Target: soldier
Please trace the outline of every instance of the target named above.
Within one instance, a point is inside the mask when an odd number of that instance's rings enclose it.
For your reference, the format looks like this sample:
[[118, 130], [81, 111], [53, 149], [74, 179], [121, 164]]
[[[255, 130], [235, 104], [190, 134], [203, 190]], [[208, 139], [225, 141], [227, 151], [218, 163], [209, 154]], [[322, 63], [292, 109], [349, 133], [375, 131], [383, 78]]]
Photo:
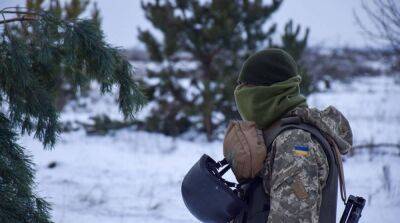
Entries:
[[[268, 152], [264, 170], [259, 175], [262, 180], [263, 190], [252, 197], [263, 196], [268, 199], [265, 219], [253, 218], [246, 211], [236, 218], [234, 222], [253, 222], [284, 223], [300, 222], [304, 223], [335, 222], [336, 214], [337, 174], [330, 173], [336, 162], [341, 164], [340, 153], [345, 153], [351, 148], [352, 140], [352, 135], [349, 124], [342, 114], [333, 107], [329, 107], [323, 111], [308, 108], [305, 97], [301, 95], [299, 85], [301, 81], [296, 64], [292, 57], [284, 51], [277, 49], [268, 49], [259, 52], [247, 59], [243, 66], [238, 79], [239, 84], [236, 88], [234, 94], [238, 110], [243, 120], [255, 122], [258, 128], [263, 129], [265, 133], [284, 117], [297, 116], [304, 122], [311, 124], [330, 142], [330, 146], [335, 147], [334, 156], [337, 160], [329, 160], [321, 142], [314, 137], [310, 132], [297, 128], [289, 129], [282, 132], [273, 140]], [[253, 198], [249, 198], [248, 203], [257, 202]], [[336, 179], [328, 180], [330, 174], [332, 178]], [[338, 171], [342, 171], [341, 165]]]

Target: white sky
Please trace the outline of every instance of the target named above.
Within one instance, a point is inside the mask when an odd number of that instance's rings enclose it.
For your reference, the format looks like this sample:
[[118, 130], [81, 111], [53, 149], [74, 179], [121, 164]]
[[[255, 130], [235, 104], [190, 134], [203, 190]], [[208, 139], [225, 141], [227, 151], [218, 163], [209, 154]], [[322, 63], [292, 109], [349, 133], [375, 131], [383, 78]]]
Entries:
[[278, 22], [293, 19], [295, 23], [310, 27], [311, 31], [309, 39], [311, 44], [320, 44], [332, 46], [338, 45], [359, 46], [365, 45], [364, 37], [361, 35], [360, 30], [355, 21], [353, 13], [354, 11], [361, 12], [361, 0], [286, 0], [278, 11], [274, 18]]
[[[353, 16], [353, 11], [356, 10], [360, 11], [361, 0], [284, 0], [283, 4], [273, 18], [278, 23], [280, 33], [284, 25], [289, 19], [293, 19], [296, 24], [300, 24], [304, 27], [308, 26], [311, 30], [309, 41], [310, 45], [320, 44], [332, 47], [340, 45], [355, 46], [365, 46], [367, 42], [360, 33]], [[116, 46], [129, 47], [136, 46], [140, 43], [137, 39], [137, 27], [147, 28], [151, 27], [150, 23], [144, 18], [144, 14], [140, 6], [140, 0], [95, 0], [99, 5], [103, 19], [103, 28], [109, 42]], [[22, 5], [23, 0], [0, 0], [0, 7], [8, 6], [18, 4]]]

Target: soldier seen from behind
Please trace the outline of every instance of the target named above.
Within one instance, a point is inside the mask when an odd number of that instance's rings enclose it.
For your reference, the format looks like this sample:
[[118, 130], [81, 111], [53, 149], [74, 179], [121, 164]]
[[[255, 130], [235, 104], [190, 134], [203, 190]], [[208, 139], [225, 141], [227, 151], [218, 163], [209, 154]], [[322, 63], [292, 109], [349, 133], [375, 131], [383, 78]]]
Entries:
[[[223, 144], [224, 159], [217, 162], [205, 154], [188, 172], [182, 182], [182, 193], [183, 199], [190, 212], [202, 222], [265, 223], [332, 223], [336, 222], [337, 197], [339, 185], [342, 202], [346, 203], [346, 194], [341, 156], [352, 148], [352, 132], [346, 118], [334, 107], [330, 106], [322, 111], [309, 107], [304, 96], [300, 95], [300, 85], [301, 79], [295, 62], [289, 54], [279, 49], [267, 49], [254, 54], [245, 61], [239, 75], [238, 84], [234, 91], [237, 108], [243, 120], [232, 120], [227, 128]], [[340, 223], [356, 223], [360, 217], [365, 201], [362, 197], [350, 197]], [[222, 177], [230, 168], [237, 179], [238, 184], [226, 180]]]
[[[244, 211], [233, 222], [260, 222], [277, 223], [282, 222], [289, 223], [294, 222], [311, 223], [324, 222], [336, 222], [337, 178], [343, 176], [340, 154], [346, 153], [352, 146], [352, 133], [348, 121], [338, 110], [331, 106], [322, 111], [309, 108], [305, 97], [300, 94], [300, 86], [301, 78], [298, 72], [296, 63], [289, 54], [279, 49], [268, 49], [256, 53], [246, 60], [239, 75], [238, 84], [234, 93], [238, 110], [243, 120], [255, 122], [257, 128], [262, 129], [267, 149], [267, 156], [262, 169], [255, 178], [260, 178], [262, 189], [256, 185], [248, 186], [243, 196], [250, 208]], [[284, 124], [285, 117], [289, 125], [294, 126], [275, 130]], [[231, 159], [232, 170], [235, 170], [236, 161]], [[345, 198], [344, 184], [342, 192], [343, 201]], [[312, 129], [303, 128], [302, 125], [312, 127]], [[229, 162], [229, 153], [226, 156]]]

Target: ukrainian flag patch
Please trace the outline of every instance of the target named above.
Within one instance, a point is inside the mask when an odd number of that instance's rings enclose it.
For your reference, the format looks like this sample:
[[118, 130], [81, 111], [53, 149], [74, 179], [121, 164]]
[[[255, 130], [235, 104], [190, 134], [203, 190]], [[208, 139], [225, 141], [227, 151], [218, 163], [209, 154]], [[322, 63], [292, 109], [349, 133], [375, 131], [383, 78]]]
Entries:
[[309, 154], [309, 147], [305, 146], [294, 146], [294, 155], [298, 156], [307, 157]]

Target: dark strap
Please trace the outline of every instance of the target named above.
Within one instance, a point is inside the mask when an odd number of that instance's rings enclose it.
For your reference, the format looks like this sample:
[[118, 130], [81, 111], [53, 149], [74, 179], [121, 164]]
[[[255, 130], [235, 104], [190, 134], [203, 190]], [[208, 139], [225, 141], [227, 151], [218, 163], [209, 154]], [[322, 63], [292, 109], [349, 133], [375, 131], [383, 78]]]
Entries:
[[265, 223], [269, 213], [270, 207], [269, 197], [264, 196], [263, 180], [261, 177], [256, 177], [250, 183], [243, 184], [241, 188], [243, 192], [243, 196], [246, 203], [246, 208], [235, 218], [234, 223]]
[[220, 168], [228, 164], [228, 160], [227, 162], [226, 158], [225, 158], [220, 161], [216, 163], [218, 169], [219, 168]]
[[222, 170], [219, 171], [219, 175], [222, 176], [231, 168], [230, 165], [225, 166]]
[[[220, 180], [222, 181], [229, 187], [239, 188], [240, 185], [233, 182], [228, 181], [221, 177], [231, 168], [231, 167], [226, 159], [224, 157], [224, 159], [218, 162], [212, 164], [215, 169], [215, 174], [218, 174]], [[218, 170], [221, 169], [222, 167], [222, 170]]]

